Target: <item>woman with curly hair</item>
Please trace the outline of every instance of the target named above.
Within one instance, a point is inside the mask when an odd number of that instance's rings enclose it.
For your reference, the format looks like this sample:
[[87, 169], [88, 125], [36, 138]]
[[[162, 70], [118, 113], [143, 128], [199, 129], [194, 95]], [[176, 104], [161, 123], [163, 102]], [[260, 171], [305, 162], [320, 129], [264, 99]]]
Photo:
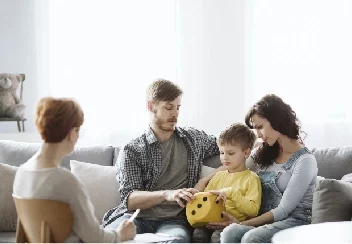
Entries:
[[263, 139], [263, 143], [254, 150], [247, 165], [258, 174], [261, 180], [262, 186], [262, 204], [258, 216], [241, 223], [228, 214], [229, 221], [221, 224], [227, 226], [221, 234], [221, 242], [230, 242], [235, 243], [244, 242], [248, 243], [265, 242], [270, 242], [274, 234], [282, 230], [293, 227], [303, 225], [310, 224], [312, 204], [317, 175], [317, 163], [315, 157], [305, 146], [300, 136], [301, 130], [296, 114], [289, 105], [276, 95], [271, 94], [265, 96], [252, 106], [248, 112], [245, 119], [246, 124], [251, 128], [256, 130], [259, 138]]

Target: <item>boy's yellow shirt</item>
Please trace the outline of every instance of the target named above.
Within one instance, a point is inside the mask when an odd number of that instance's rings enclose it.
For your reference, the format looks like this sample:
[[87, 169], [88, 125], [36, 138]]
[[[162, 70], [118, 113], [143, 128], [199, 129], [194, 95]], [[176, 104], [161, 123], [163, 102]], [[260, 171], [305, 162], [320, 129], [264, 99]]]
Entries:
[[250, 218], [257, 216], [260, 208], [261, 203], [262, 191], [261, 182], [259, 176], [255, 173], [247, 169], [243, 171], [234, 173], [229, 173], [227, 170], [218, 172], [210, 181], [204, 191], [217, 190], [221, 190], [226, 192], [226, 211], [236, 218], [237, 220], [241, 222]]

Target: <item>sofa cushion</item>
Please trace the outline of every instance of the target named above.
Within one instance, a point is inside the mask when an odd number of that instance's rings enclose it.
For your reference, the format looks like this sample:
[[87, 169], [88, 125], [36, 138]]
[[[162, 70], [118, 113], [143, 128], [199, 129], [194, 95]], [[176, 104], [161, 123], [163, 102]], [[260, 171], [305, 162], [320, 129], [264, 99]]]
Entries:
[[203, 164], [201, 171], [200, 179], [201, 178], [202, 178], [212, 173], [215, 169], [216, 168], [205, 166]]
[[17, 167], [4, 164], [0, 163], [0, 220], [0, 231], [15, 231], [17, 222], [17, 214], [15, 206], [12, 195], [13, 189], [13, 184], [16, 172], [17, 172]]
[[352, 183], [352, 173], [349, 173], [351, 174], [344, 175], [341, 180], [342, 181], [348, 182]]
[[71, 166], [71, 171], [82, 183], [88, 194], [94, 208], [95, 214], [100, 223], [101, 222], [104, 214], [109, 210], [119, 205], [120, 203], [119, 185], [116, 179], [115, 166], [104, 166], [71, 160], [70, 162]]
[[117, 146], [119, 147], [114, 147], [114, 152], [113, 161], [113, 165], [115, 165], [120, 151], [121, 149], [121, 147]]
[[16, 233], [15, 231], [13, 232], [0, 232], [0, 243], [15, 243], [16, 241]]
[[222, 166], [221, 159], [220, 161], [220, 157], [221, 156], [218, 155], [214, 156], [207, 158], [203, 161], [203, 165], [209, 167], [213, 168], [217, 168], [221, 166]]
[[[10, 164], [14, 166], [18, 166], [26, 162], [30, 158], [38, 151], [40, 147], [40, 143], [34, 143], [20, 142], [0, 140], [0, 162]], [[111, 166], [113, 161], [113, 153], [114, 149], [110, 146], [76, 146], [72, 154], [66, 156], [63, 160], [62, 166], [68, 168], [70, 167], [69, 162], [71, 159], [85, 162], [86, 161], [94, 164], [98, 164], [102, 165]]]
[[312, 223], [332, 222], [337, 221], [350, 221], [352, 216], [352, 183], [344, 182], [340, 180], [328, 179], [317, 182], [317, 186], [313, 196], [312, 217]]
[[317, 160], [318, 164], [318, 175], [322, 176], [328, 179], [334, 179], [339, 180], [345, 175], [352, 172], [352, 145], [347, 147], [323, 148], [319, 149], [313, 148], [312, 152]]

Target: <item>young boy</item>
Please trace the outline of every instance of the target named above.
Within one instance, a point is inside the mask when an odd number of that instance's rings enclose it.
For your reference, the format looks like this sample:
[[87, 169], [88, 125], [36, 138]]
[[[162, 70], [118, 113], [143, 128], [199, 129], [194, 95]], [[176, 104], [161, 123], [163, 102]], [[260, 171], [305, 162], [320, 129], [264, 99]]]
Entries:
[[[227, 171], [220, 171], [211, 179], [204, 191], [208, 191], [219, 196], [216, 199], [223, 198], [225, 202], [226, 212], [232, 215], [240, 222], [253, 217], [257, 216], [260, 207], [262, 192], [260, 179], [257, 174], [247, 169], [245, 163], [250, 154], [256, 140], [256, 136], [250, 128], [243, 124], [239, 123], [235, 123], [221, 132], [217, 142], [220, 152], [220, 158], [222, 163], [225, 167]], [[222, 229], [213, 231], [205, 226], [194, 230], [192, 242], [219, 242]]]

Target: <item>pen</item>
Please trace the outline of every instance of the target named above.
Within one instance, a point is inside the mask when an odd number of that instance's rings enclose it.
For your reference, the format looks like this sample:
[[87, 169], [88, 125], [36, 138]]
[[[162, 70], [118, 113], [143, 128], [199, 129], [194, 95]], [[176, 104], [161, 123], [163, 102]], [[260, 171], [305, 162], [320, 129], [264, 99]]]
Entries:
[[133, 214], [128, 221], [131, 222], [133, 222], [135, 218], [136, 218], [140, 211], [140, 209], [137, 209]]

